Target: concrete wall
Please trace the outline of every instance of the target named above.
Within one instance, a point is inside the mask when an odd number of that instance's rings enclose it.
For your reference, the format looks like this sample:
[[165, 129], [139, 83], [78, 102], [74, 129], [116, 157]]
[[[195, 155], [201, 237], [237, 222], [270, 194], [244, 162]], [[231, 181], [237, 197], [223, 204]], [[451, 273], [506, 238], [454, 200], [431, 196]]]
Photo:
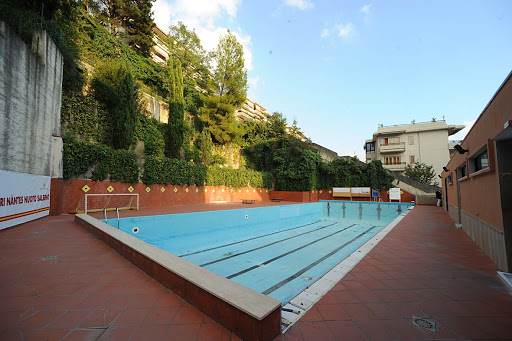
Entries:
[[167, 103], [152, 96], [146, 92], [142, 92], [142, 96], [144, 101], [145, 101], [147, 110], [150, 112], [152, 118], [153, 118], [160, 122], [164, 123], [168, 123], [169, 117], [169, 107]]
[[61, 176], [61, 168], [52, 170], [52, 146], [56, 154], [53, 163], [59, 167], [62, 157], [59, 153], [59, 142], [52, 143], [52, 136], [60, 136], [60, 118], [63, 65], [63, 58], [57, 47], [44, 31], [36, 32], [31, 49], [10, 29], [4, 23], [0, 23], [0, 169], [17, 172], [41, 175], [48, 175]]

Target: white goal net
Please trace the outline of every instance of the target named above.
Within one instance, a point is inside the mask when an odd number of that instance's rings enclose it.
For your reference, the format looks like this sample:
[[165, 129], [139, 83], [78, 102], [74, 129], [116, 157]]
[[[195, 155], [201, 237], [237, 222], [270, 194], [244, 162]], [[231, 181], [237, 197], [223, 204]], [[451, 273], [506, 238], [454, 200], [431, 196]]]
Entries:
[[139, 194], [85, 194], [85, 195], [78, 205], [76, 212], [79, 213], [83, 213], [103, 211], [106, 209], [107, 211], [119, 209], [120, 210], [126, 210], [130, 209], [139, 210]]

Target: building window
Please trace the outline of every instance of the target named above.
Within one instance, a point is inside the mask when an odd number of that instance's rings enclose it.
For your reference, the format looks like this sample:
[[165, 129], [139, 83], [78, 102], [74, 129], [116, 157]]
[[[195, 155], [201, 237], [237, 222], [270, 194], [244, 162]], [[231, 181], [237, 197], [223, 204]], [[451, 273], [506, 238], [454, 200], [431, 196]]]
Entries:
[[400, 138], [398, 137], [392, 137], [388, 138], [381, 138], [381, 140], [380, 145], [383, 146], [383, 145], [386, 146], [392, 144], [399, 144], [400, 142]]
[[366, 151], [367, 153], [371, 153], [375, 152], [375, 143], [373, 142], [369, 142], [371, 143], [366, 143]]
[[447, 177], [448, 184], [450, 184], [451, 186], [452, 182], [452, 174], [450, 173]]
[[408, 141], [409, 145], [414, 145], [414, 136], [408, 136]]
[[463, 163], [462, 165], [457, 168], [457, 179], [463, 178], [467, 176], [467, 174], [466, 163]]
[[391, 165], [400, 164], [400, 156], [391, 156], [389, 157], [385, 157], [384, 162], [385, 165]]
[[398, 137], [392, 137], [394, 138], [389, 138], [389, 139], [388, 143], [391, 144], [399, 144], [400, 142], [400, 138]]
[[410, 163], [411, 164], [415, 164], [415, 156], [414, 155], [410, 155], [410, 161], [409, 159]]
[[474, 173], [487, 168], [489, 167], [489, 163], [488, 156], [487, 146], [484, 147], [473, 156], [472, 156], [469, 161], [470, 169], [470, 173]]

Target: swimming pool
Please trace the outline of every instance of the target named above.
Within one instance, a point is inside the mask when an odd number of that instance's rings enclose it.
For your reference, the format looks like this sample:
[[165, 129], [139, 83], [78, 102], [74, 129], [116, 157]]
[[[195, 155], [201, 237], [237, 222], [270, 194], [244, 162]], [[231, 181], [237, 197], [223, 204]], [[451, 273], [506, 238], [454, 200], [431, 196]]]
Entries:
[[[404, 203], [385, 203], [323, 201], [315, 203], [251, 208], [233, 210], [125, 218], [119, 220], [119, 229], [155, 246], [247, 287], [281, 301], [284, 305], [369, 240], [411, 205]], [[117, 221], [109, 220], [110, 225], [117, 228]]]

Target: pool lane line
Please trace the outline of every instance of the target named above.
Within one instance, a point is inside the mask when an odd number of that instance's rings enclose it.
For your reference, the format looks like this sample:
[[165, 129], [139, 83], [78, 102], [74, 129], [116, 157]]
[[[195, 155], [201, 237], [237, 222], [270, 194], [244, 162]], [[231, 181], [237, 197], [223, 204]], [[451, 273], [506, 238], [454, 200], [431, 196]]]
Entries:
[[291, 276], [262, 292], [263, 294], [267, 295], [278, 289], [286, 284], [291, 281], [297, 278], [303, 274], [307, 271], [333, 255], [350, 244], [375, 228], [377, 226], [372, 226], [371, 228], [360, 234], [349, 241], [345, 243], [328, 254], [319, 259]]
[[190, 253], [181, 255], [178, 257], [185, 257], [213, 250], [220, 248], [237, 244], [268, 236], [288, 231], [315, 224], [324, 221], [322, 220], [317, 220], [313, 222], [306, 224], [283, 230], [274, 232], [267, 234], [247, 239], [236, 242], [231, 243], [203, 250]]
[[245, 254], [258, 250], [274, 245], [281, 242], [302, 236], [306, 234], [307, 234], [318, 231], [325, 228], [326, 228], [337, 224], [341, 222], [336, 222], [331, 224], [323, 226], [319, 228], [309, 231], [296, 235], [279, 240], [273, 242], [268, 244], [245, 251], [238, 253], [222, 258], [217, 259], [200, 265], [202, 267], [220, 262], [229, 259]]
[[326, 236], [320, 238], [304, 245], [299, 247], [280, 255], [270, 259], [262, 263], [248, 268], [226, 277], [226, 278], [231, 279], [238, 276], [258, 268], [263, 265], [266, 265], [274, 261], [293, 253], [298, 251], [306, 247], [316, 243], [320, 241], [342, 232], [358, 224], [352, 224], [352, 225], [330, 234]]

